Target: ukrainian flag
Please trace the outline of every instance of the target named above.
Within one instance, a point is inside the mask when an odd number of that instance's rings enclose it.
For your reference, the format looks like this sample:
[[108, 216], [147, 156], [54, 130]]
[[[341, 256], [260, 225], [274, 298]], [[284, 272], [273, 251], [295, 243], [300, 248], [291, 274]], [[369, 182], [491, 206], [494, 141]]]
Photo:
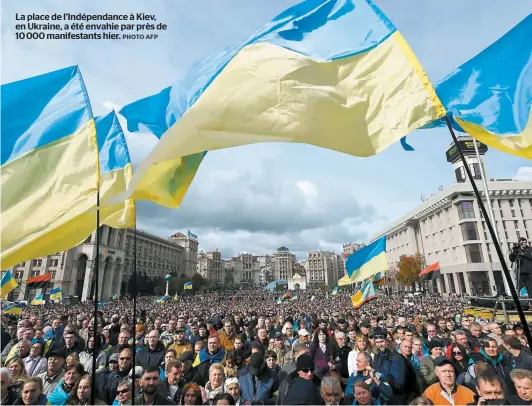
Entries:
[[339, 287], [337, 287], [339, 286], [335, 287], [332, 291], [331, 295], [334, 296], [338, 295], [338, 293]]
[[487, 145], [502, 151], [532, 160], [532, 13], [516, 26], [497, 41], [443, 79], [436, 87], [437, 94], [447, 109], [454, 128], [467, 133]]
[[[100, 201], [104, 204], [106, 199], [124, 191], [132, 178], [132, 166], [126, 140], [122, 129], [114, 110], [105, 116], [100, 116], [95, 119], [99, 152], [100, 174]], [[134, 200], [129, 199], [124, 202], [114, 205], [102, 205], [100, 208], [100, 222], [114, 228], [126, 228], [135, 226], [135, 205]], [[94, 219], [91, 223], [91, 232], [95, 227], [95, 218], [93, 214]]]
[[11, 314], [17, 315], [21, 315], [25, 305], [21, 303], [17, 303], [19, 304], [14, 304], [7, 307], [2, 311], [2, 314], [6, 315]]
[[32, 305], [43, 305], [44, 303], [44, 296], [45, 295], [41, 294], [37, 296], [29, 303]]
[[114, 297], [113, 295], [111, 299], [114, 301], [117, 301], [118, 299], [118, 295], [114, 295]]
[[377, 297], [374, 288], [373, 282], [370, 280], [363, 285], [360, 290], [351, 297], [351, 300], [354, 308], [357, 309], [361, 307], [365, 303]]
[[54, 301], [55, 302], [62, 302], [63, 299], [62, 294], [61, 288], [57, 287], [59, 288], [55, 288], [50, 291], [50, 300]]
[[342, 278], [338, 281], [338, 285], [341, 286], [363, 281], [370, 278], [377, 273], [388, 270], [388, 263], [386, 255], [386, 237], [384, 236], [374, 242], [364, 247], [350, 255], [346, 262], [347, 275]]
[[74, 66], [27, 79], [7, 84], [2, 86], [1, 113], [2, 117], [1, 184], [2, 195], [1, 208], [2, 215], [1, 262], [4, 269], [33, 258], [44, 256], [70, 248], [85, 239], [91, 232], [77, 224], [76, 220], [95, 207], [99, 179], [98, 160], [98, 150], [94, 120], [84, 82], [78, 67]]
[[385, 281], [385, 276], [386, 276], [385, 272], [379, 272], [373, 276], [372, 279], [373, 285], [378, 284]]
[[411, 49], [396, 28], [371, 0], [307, 0], [286, 10], [251, 35], [248, 40], [210, 56], [192, 67], [182, 79], [155, 95], [133, 102], [120, 111], [127, 118], [129, 131], [138, 131], [140, 123], [160, 137], [160, 141], [135, 172], [128, 192], [116, 197], [115, 202], [150, 185], [153, 191], [149, 199], [176, 208], [179, 202], [169, 198], [168, 183], [175, 177], [186, 158], [207, 151], [261, 142], [282, 142], [305, 143], [363, 157], [378, 153], [419, 127], [443, 116], [445, 112], [428, 78]]
[[1, 292], [0, 294], [3, 299], [6, 299], [9, 293], [15, 289], [19, 286], [16, 280], [13, 276], [11, 272], [11, 271], [8, 270], [3, 273], [1, 281]]
[[193, 285], [192, 282], [186, 282], [184, 285], [184, 290], [191, 290], [193, 289]]

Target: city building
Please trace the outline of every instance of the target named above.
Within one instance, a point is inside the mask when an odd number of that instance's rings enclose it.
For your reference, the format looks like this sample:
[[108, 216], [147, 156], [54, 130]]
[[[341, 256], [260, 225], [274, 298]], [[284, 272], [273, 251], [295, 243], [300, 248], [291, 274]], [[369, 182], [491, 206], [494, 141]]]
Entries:
[[199, 244], [197, 236], [189, 232], [187, 236], [179, 231], [178, 233], [174, 234], [169, 237], [169, 240], [175, 241], [178, 244], [184, 248], [182, 259], [182, 265], [180, 269], [183, 274], [184, 272], [187, 277], [192, 277], [196, 271], [197, 265], [198, 246]]
[[243, 280], [243, 263], [239, 257], [235, 257], [224, 261], [225, 271], [225, 283], [228, 284], [240, 285]]
[[340, 256], [331, 251], [325, 251], [321, 250], [319, 251], [312, 251], [308, 252], [308, 257], [304, 264], [306, 279], [309, 286], [323, 285], [336, 286], [339, 273], [343, 273], [343, 263]]
[[[490, 236], [486, 224], [486, 220], [482, 214], [471, 185], [465, 176], [465, 169], [458, 155], [457, 149], [452, 144], [447, 153], [447, 161], [452, 163], [456, 178], [456, 182], [425, 200], [416, 208], [373, 237], [371, 242], [384, 235], [387, 237], [387, 253], [390, 269], [394, 267], [401, 255], [413, 255], [418, 252], [424, 255], [427, 264], [439, 262], [441, 274], [434, 287], [442, 294], [447, 295], [453, 293], [471, 295], [495, 295], [505, 290], [501, 264], [495, 250], [494, 242]], [[532, 229], [532, 181], [522, 180], [488, 178], [489, 198], [493, 209], [498, 236], [503, 252], [507, 256], [513, 244], [521, 237], [531, 238]], [[459, 137], [459, 144], [486, 204], [486, 195], [481, 179], [481, 168], [486, 173], [483, 156], [487, 150], [486, 145], [480, 144], [479, 149], [480, 161], [476, 156], [472, 139], [468, 137]]]
[[347, 274], [346, 263], [348, 257], [352, 254], [365, 246], [365, 244], [361, 243], [351, 243], [351, 242], [347, 244], [343, 244], [343, 252], [341, 258], [341, 262], [342, 272], [339, 276], [338, 274], [338, 279], [340, 279], [345, 275]]
[[[26, 300], [30, 301], [42, 292], [46, 301], [50, 290], [59, 287], [64, 296], [74, 296], [83, 301], [93, 298], [96, 286], [93, 282], [96, 264], [96, 231], [82, 243], [70, 249], [51, 255], [24, 262], [13, 267], [12, 272], [20, 286], [10, 296], [15, 300]], [[133, 271], [134, 261], [134, 229], [116, 229], [106, 226], [101, 226], [100, 233], [98, 272], [98, 299], [109, 300], [112, 296], [125, 294], [129, 278]], [[166, 239], [136, 229], [137, 255], [137, 272], [145, 272], [148, 277], [163, 277], [167, 274], [180, 275], [188, 266], [189, 262], [196, 262], [191, 248], [189, 257], [185, 256], [187, 249], [179, 244], [185, 240], [172, 238]], [[28, 278], [51, 273], [52, 280], [43, 291], [40, 289], [28, 290], [25, 282]], [[195, 247], [197, 253], [197, 239]], [[194, 246], [191, 242], [188, 246]]]
[[273, 271], [273, 276], [274, 280], [286, 280], [293, 276], [293, 267], [296, 262], [296, 258], [295, 254], [291, 253], [287, 247], [282, 246], [272, 255]]
[[206, 279], [212, 284], [225, 284], [225, 272], [226, 268], [224, 262], [221, 257], [221, 253], [217, 250], [215, 251], [207, 252], [205, 253], [202, 251], [198, 254], [196, 272]]

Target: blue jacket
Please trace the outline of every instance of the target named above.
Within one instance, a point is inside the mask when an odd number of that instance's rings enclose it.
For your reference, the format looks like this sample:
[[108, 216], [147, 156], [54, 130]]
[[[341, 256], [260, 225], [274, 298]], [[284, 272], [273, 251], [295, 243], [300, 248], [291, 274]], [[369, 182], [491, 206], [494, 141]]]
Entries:
[[[376, 404], [385, 404], [391, 397], [393, 395], [393, 391], [389, 384], [386, 382], [386, 378], [378, 372], [375, 372], [376, 376], [381, 382], [378, 386], [373, 380], [370, 386], [371, 394], [372, 399], [376, 401]], [[363, 375], [362, 372], [355, 372], [350, 375], [347, 383], [345, 391], [345, 396], [349, 398], [354, 398], [354, 387], [357, 382], [364, 381], [370, 378], [370, 376]], [[356, 405], [356, 400], [351, 403]]]
[[265, 402], [272, 397], [272, 395], [278, 388], [277, 377], [269, 368], [265, 367], [262, 373], [258, 377], [258, 381], [257, 393], [255, 390], [252, 377], [249, 368], [244, 368], [237, 373], [240, 387], [241, 399], [252, 402], [255, 401]]
[[376, 355], [373, 362], [373, 368], [384, 376], [389, 385], [392, 387], [394, 395], [389, 403], [393, 404], [403, 404], [406, 397], [404, 389], [405, 387], [406, 365], [405, 366], [406, 361], [400, 354], [392, 350], [386, 350]]
[[62, 378], [55, 388], [50, 394], [48, 397], [48, 403], [52, 405], [65, 405], [65, 404], [68, 399], [70, 395], [69, 393], [65, 392], [63, 388], [62, 388], [64, 381]]

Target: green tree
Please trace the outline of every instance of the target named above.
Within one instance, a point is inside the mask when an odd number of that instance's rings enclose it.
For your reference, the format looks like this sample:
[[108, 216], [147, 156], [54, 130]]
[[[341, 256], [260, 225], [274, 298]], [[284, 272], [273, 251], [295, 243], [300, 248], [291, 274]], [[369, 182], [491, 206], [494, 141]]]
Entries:
[[421, 271], [425, 266], [425, 259], [423, 255], [419, 253], [414, 254], [416, 255], [401, 255], [397, 264], [397, 268], [396, 281], [401, 284], [407, 286], [411, 286], [418, 278]]

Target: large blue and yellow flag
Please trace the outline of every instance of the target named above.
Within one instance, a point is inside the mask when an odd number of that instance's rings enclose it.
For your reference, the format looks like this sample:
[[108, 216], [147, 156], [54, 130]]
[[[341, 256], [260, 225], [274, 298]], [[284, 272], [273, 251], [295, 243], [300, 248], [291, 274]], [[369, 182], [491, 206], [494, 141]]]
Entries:
[[497, 41], [443, 79], [436, 87], [437, 93], [448, 111], [454, 128], [466, 132], [486, 145], [517, 156], [532, 159], [532, 13]]
[[11, 314], [17, 315], [21, 315], [23, 310], [25, 307], [26, 306], [22, 303], [19, 303], [11, 305], [3, 309], [2, 314], [6, 315]]
[[[168, 183], [175, 178], [185, 158], [208, 151], [261, 142], [282, 142], [305, 143], [363, 157], [373, 155], [383, 150], [410, 132], [444, 115], [444, 110], [428, 78], [411, 49], [396, 28], [371, 0], [307, 0], [284, 11], [250, 36], [248, 40], [210, 56], [192, 67], [178, 82], [155, 95], [133, 102], [120, 111], [127, 118], [129, 131], [138, 131], [140, 123], [160, 137], [160, 141], [135, 172], [129, 191], [113, 200], [118, 201], [150, 185], [153, 190], [168, 195]], [[179, 201], [153, 193], [145, 198], [176, 208]]]
[[346, 275], [338, 281], [338, 285], [341, 286], [363, 281], [380, 272], [388, 270], [388, 263], [386, 253], [386, 237], [384, 236], [374, 242], [364, 247], [350, 255], [347, 259], [346, 264], [347, 275]]
[[[99, 152], [100, 176], [100, 202], [104, 202], [108, 198], [124, 191], [127, 187], [132, 177], [132, 166], [126, 140], [124, 134], [114, 110], [106, 115], [97, 117], [95, 119]], [[113, 205], [105, 205], [100, 207], [100, 223], [116, 228], [123, 228], [134, 227], [136, 218], [135, 213], [135, 205], [134, 200], [129, 199], [124, 202]], [[95, 223], [92, 221], [92, 229], [95, 229]]]
[[15, 289], [19, 286], [18, 283], [11, 273], [12, 272], [8, 270], [3, 273], [1, 281], [1, 291], [0, 296], [4, 299], [6, 299], [9, 293]]
[[186, 282], [184, 285], [184, 290], [192, 290], [193, 288], [193, 284], [191, 280], [190, 282]]
[[2, 219], [1, 232], [1, 265], [3, 270], [24, 261], [70, 248], [84, 240], [91, 233], [78, 225], [76, 220], [95, 207], [99, 177], [98, 166], [98, 151], [94, 121], [86, 89], [78, 67], [74, 66], [1, 86], [1, 113], [2, 117], [1, 184], [2, 195], [1, 204]]
[[41, 294], [35, 297], [30, 303], [32, 305], [43, 305], [44, 303], [44, 296], [41, 292]]
[[60, 287], [56, 287], [58, 288], [51, 289], [50, 292], [50, 300], [54, 301], [55, 302], [62, 302], [63, 298], [62, 293], [62, 291]]
[[377, 297], [374, 288], [373, 282], [370, 280], [363, 285], [360, 290], [355, 293], [351, 298], [352, 303], [354, 308], [357, 309], [361, 307], [365, 303]]

